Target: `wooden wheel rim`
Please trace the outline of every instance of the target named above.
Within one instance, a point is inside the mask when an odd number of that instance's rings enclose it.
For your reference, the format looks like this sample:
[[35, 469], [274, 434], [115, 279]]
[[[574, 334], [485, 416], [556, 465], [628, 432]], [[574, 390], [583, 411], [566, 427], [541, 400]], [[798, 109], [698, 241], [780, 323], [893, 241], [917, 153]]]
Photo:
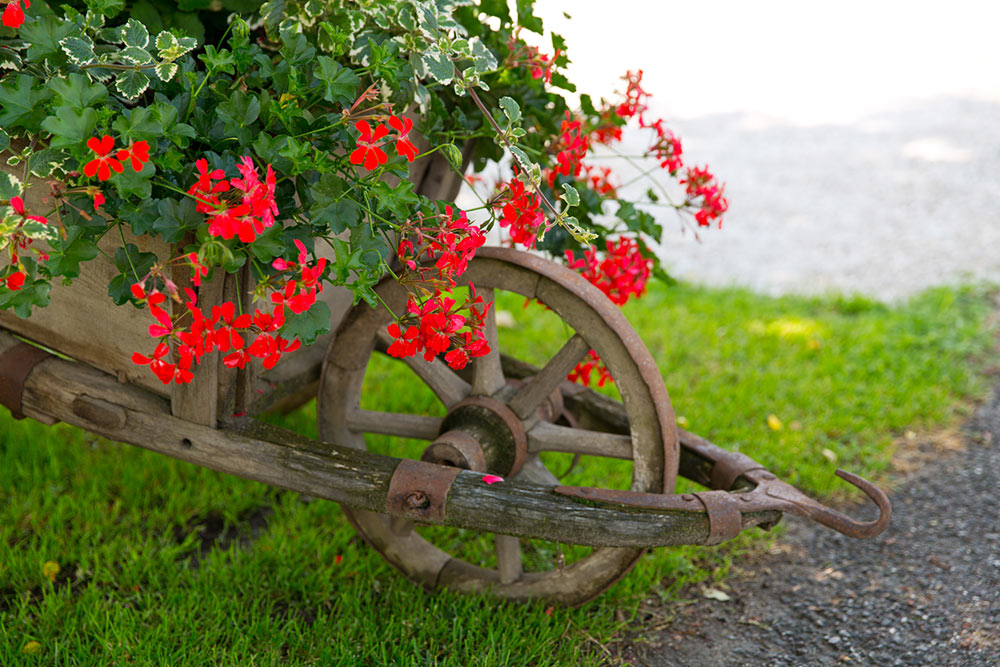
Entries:
[[[482, 248], [458, 284], [473, 283], [478, 290], [500, 289], [538, 300], [554, 311], [600, 355], [616, 381], [629, 417], [633, 465], [632, 491], [672, 493], [680, 460], [674, 413], [655, 362], [619, 309], [579, 274], [545, 259], [512, 249]], [[636, 548], [600, 548], [561, 570], [522, 574], [514, 581], [502, 581], [498, 570], [483, 568], [452, 557], [400, 522], [385, 515], [343, 507], [346, 515], [364, 539], [406, 576], [430, 589], [443, 585], [464, 592], [490, 592], [505, 599], [547, 598], [567, 604], [579, 604], [600, 594], [628, 572], [644, 551]], [[350, 415], [360, 409], [361, 388], [378, 333], [392, 320], [387, 310], [359, 306], [348, 314], [331, 343], [323, 367], [318, 400], [319, 433], [323, 441], [365, 449], [364, 433], [349, 427]], [[434, 369], [417, 371], [447, 406], [458, 402], [470, 388], [452, 380], [446, 382], [437, 361]], [[375, 288], [392, 309], [401, 313], [407, 294], [393, 279], [386, 279]], [[427, 378], [442, 386], [436, 388]]]

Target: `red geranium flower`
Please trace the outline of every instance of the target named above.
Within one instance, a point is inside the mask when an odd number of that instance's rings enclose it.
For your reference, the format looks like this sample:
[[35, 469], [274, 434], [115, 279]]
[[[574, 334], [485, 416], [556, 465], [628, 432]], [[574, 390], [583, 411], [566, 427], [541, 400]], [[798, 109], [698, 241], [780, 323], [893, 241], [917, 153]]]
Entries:
[[97, 156], [85, 165], [84, 174], [88, 177], [92, 177], [96, 174], [101, 182], [110, 179], [112, 169], [117, 173], [123, 173], [123, 167], [120, 161], [111, 155], [114, 148], [114, 139], [106, 134], [100, 140], [93, 136], [87, 141], [87, 145]]
[[361, 135], [358, 139], [358, 148], [350, 155], [350, 163], [355, 164], [362, 164], [369, 171], [386, 162], [388, 158], [387, 154], [380, 148], [379, 140], [388, 134], [389, 129], [383, 125], [378, 125], [373, 133], [367, 121], [359, 121], [355, 123], [355, 127]]
[[[2, 19], [2, 24], [7, 27], [18, 29], [24, 22], [25, 18], [24, 12], [18, 0], [14, 0], [9, 2], [3, 12]], [[30, 0], [24, 0], [24, 9], [30, 8]]]
[[5, 278], [6, 287], [12, 291], [20, 290], [24, 285], [26, 278], [26, 274], [20, 271], [16, 271]]
[[132, 168], [136, 171], [141, 171], [144, 163], [149, 161], [149, 153], [148, 155], [149, 146], [146, 141], [138, 141], [127, 149], [122, 149], [117, 152], [117, 159], [124, 162], [130, 158]]
[[27, 214], [22, 197], [16, 196], [11, 198], [10, 205], [18, 215], [25, 219], [28, 219], [39, 222], [43, 224], [47, 224], [47, 220], [45, 217]]
[[389, 120], [389, 125], [398, 132], [398, 138], [396, 144], [396, 148], [399, 155], [405, 155], [410, 163], [418, 156], [418, 150], [407, 137], [414, 123], [408, 118], [402, 118], [392, 115]]

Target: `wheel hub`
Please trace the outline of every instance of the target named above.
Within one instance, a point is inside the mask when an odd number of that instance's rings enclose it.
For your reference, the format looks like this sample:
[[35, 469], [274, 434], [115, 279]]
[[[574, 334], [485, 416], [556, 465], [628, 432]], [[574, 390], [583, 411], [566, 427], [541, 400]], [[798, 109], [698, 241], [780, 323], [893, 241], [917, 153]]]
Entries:
[[462, 462], [470, 464], [467, 468], [504, 476], [514, 475], [521, 469], [527, 454], [527, 436], [522, 422], [503, 402], [484, 396], [471, 396], [454, 405], [445, 417], [441, 428], [442, 434], [424, 453], [424, 460], [467, 467]]

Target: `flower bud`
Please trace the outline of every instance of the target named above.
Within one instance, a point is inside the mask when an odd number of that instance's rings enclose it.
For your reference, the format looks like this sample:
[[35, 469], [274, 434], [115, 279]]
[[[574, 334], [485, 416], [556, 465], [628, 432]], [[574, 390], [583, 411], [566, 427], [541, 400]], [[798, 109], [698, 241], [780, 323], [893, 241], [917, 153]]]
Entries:
[[234, 39], [240, 42], [243, 42], [247, 40], [249, 36], [250, 30], [249, 24], [243, 19], [237, 16], [234, 19], [231, 26]]

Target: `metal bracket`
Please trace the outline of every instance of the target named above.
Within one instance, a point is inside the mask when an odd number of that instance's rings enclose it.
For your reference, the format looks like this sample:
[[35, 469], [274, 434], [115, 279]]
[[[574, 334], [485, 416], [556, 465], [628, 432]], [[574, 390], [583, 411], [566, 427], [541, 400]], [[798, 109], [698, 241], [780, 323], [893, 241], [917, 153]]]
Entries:
[[720, 544], [736, 537], [742, 531], [742, 515], [735, 497], [725, 491], [711, 491], [692, 494], [703, 504], [708, 515], [710, 530], [708, 540], [703, 544], [710, 545]]
[[37, 364], [53, 356], [44, 350], [35, 346], [21, 342], [10, 348], [0, 356], [0, 403], [9, 409], [14, 419], [22, 419], [26, 417], [22, 411], [22, 399], [25, 382]]
[[386, 501], [386, 512], [391, 515], [439, 523], [444, 521], [446, 501], [450, 487], [461, 471], [460, 468], [402, 458], [390, 480]]

